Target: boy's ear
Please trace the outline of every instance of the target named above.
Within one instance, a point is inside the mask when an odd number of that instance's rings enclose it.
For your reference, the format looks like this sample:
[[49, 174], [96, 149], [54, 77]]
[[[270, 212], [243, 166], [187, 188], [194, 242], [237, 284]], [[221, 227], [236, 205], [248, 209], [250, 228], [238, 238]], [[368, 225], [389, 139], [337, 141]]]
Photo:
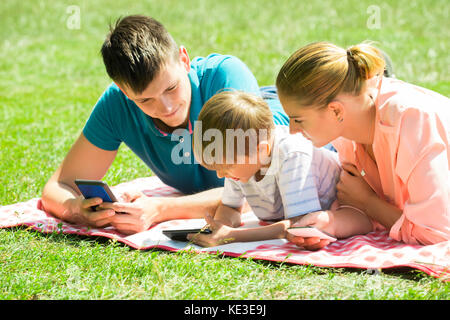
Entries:
[[268, 156], [270, 155], [271, 147], [271, 146], [269, 142], [270, 141], [264, 140], [260, 142], [259, 141], [258, 147], [258, 151], [260, 155]]

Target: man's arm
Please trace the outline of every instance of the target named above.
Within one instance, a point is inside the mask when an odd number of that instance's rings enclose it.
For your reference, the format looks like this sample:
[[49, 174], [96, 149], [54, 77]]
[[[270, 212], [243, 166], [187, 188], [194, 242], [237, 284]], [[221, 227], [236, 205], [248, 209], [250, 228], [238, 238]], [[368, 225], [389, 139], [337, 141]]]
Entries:
[[162, 204], [161, 208], [167, 218], [166, 220], [174, 219], [193, 218], [204, 218], [206, 214], [214, 215], [221, 201], [223, 192], [223, 187], [220, 187], [204, 191], [196, 194], [174, 198]]
[[127, 214], [118, 214], [111, 218], [111, 224], [123, 233], [130, 234], [145, 231], [153, 224], [175, 219], [181, 219], [204, 218], [205, 215], [214, 215], [221, 201], [223, 188], [215, 188], [192, 195], [177, 197], [148, 197], [142, 194], [139, 195], [127, 202], [104, 203], [100, 205], [100, 208], [108, 209], [112, 209], [117, 212], [122, 212]]
[[118, 151], [107, 151], [97, 147], [92, 144], [81, 134], [72, 147], [62, 163], [46, 184], [42, 193], [42, 203], [45, 210], [59, 218], [69, 222], [98, 226], [102, 226], [109, 223], [109, 217], [114, 213], [109, 210], [105, 210], [94, 212], [90, 209], [90, 206], [100, 204], [94, 199], [86, 200], [78, 193], [77, 188], [74, 182], [75, 179], [86, 179], [99, 180], [103, 178], [114, 159]]

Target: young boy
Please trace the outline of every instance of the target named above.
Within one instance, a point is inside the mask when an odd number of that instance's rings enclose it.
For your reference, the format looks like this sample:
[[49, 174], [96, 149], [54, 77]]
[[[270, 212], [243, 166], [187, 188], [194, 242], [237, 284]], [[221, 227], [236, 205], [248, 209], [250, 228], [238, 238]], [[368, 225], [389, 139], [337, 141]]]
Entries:
[[[325, 217], [333, 219], [333, 215], [342, 215], [349, 219], [368, 220], [358, 229], [349, 229], [344, 225], [336, 226], [328, 220], [324, 231], [338, 238], [344, 238], [356, 234], [370, 232], [371, 225], [366, 216], [350, 207], [339, 208], [335, 202], [336, 186], [340, 173], [340, 166], [336, 153], [322, 148], [314, 148], [312, 143], [300, 134], [290, 135], [287, 127], [275, 126], [268, 105], [260, 98], [252, 94], [239, 91], [224, 91], [217, 94], [207, 101], [199, 115], [193, 139], [193, 150], [196, 160], [203, 166], [216, 172], [218, 177], [226, 177], [222, 201], [213, 217], [207, 214], [206, 221], [213, 232], [209, 234], [191, 234], [188, 238], [200, 246], [213, 246], [231, 242], [257, 241], [285, 237], [285, 230], [308, 213], [326, 211]], [[236, 229], [240, 224], [240, 214], [245, 198], [259, 220], [271, 223], [262, 227], [247, 229]]]

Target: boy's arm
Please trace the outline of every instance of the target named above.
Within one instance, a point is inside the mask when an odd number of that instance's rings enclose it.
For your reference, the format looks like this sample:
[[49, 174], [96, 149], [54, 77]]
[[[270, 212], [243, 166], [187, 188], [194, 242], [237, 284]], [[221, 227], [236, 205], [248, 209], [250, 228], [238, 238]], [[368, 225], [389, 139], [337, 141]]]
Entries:
[[284, 220], [274, 223], [270, 225], [253, 228], [241, 229], [235, 229], [230, 231], [230, 236], [229, 238], [233, 239], [233, 242], [242, 242], [259, 241], [275, 239], [285, 238], [286, 234], [286, 230], [295, 222], [301, 218], [299, 217], [295, 217], [288, 219]]
[[237, 208], [233, 208], [225, 205], [222, 204], [224, 203], [220, 203], [215, 213], [214, 218], [215, 221], [219, 221], [225, 225], [235, 228], [239, 227], [241, 224], [241, 213], [242, 213], [244, 209], [244, 205]]
[[267, 226], [252, 228], [233, 228], [225, 225], [220, 221], [213, 219], [213, 217], [207, 215], [205, 218], [207, 223], [212, 231], [212, 234], [192, 234], [188, 235], [188, 239], [198, 245], [205, 247], [209, 247], [221, 245], [233, 242], [241, 242], [260, 241], [274, 239], [285, 238], [285, 234], [287, 229], [301, 217], [297, 217], [280, 221]]

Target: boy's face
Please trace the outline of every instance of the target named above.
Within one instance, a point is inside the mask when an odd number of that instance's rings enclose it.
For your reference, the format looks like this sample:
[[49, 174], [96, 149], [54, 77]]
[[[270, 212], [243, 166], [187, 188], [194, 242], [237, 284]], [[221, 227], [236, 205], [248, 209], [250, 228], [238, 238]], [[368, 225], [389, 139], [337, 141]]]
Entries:
[[190, 68], [190, 62], [189, 57], [185, 48], [181, 47], [178, 61], [174, 61], [170, 59], [161, 69], [156, 76], [142, 93], [136, 94], [128, 88], [121, 87], [122, 91], [146, 114], [153, 118], [161, 120], [165, 124], [170, 127], [177, 127], [187, 125], [191, 99], [191, 88], [188, 75]]
[[273, 138], [271, 138], [270, 141], [261, 141], [258, 145], [258, 155], [254, 155], [251, 159], [248, 155], [242, 156], [237, 156], [235, 164], [229, 164], [217, 165], [215, 169], [218, 177], [221, 178], [225, 177], [233, 180], [242, 182], [247, 183], [251, 177], [256, 175], [262, 168], [266, 168], [270, 166], [271, 162], [271, 152], [273, 144]]
[[245, 183], [261, 169], [261, 165], [257, 163], [256, 164], [248, 163], [248, 157], [244, 157], [246, 158], [246, 163], [240, 163], [229, 165], [224, 165], [220, 166], [216, 169], [216, 173], [219, 178], [225, 177], [233, 180], [238, 181]]

